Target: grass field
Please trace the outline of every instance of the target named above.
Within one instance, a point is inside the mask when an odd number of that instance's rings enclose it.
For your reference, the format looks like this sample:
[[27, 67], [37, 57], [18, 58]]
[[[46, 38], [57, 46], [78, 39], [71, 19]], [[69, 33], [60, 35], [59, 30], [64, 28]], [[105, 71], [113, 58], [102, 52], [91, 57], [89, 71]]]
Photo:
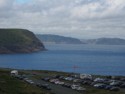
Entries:
[[51, 94], [51, 93], [43, 89], [43, 90], [37, 87], [26, 83], [22, 81], [10, 76], [10, 71], [8, 70], [2, 70], [4, 69], [0, 70], [0, 94]]

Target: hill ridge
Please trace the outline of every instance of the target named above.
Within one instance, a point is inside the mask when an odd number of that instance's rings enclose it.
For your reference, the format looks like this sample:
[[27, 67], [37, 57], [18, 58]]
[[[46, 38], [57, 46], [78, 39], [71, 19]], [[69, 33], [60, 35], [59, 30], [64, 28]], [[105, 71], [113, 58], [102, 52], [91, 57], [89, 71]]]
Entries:
[[24, 29], [0, 29], [0, 53], [27, 53], [37, 51], [44, 50], [45, 48], [43, 44], [31, 31]]

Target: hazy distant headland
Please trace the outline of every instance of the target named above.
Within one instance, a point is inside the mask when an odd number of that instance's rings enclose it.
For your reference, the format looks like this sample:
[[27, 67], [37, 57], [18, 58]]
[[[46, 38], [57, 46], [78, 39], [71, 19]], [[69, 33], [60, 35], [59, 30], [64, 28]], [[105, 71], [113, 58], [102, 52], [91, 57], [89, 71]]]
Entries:
[[79, 39], [70, 37], [66, 37], [57, 35], [47, 34], [39, 34], [35, 35], [43, 42], [45, 43], [58, 44], [90, 44], [105, 45], [125, 45], [125, 39], [115, 38], [105, 38], [91, 39]]
[[84, 43], [89, 44], [96, 44], [100, 45], [98, 44], [103, 45], [125, 45], [125, 39], [117, 38], [100, 38], [96, 39], [88, 39], [86, 40], [84, 39], [80, 40]]
[[68, 37], [61, 36], [57, 35], [47, 34], [40, 34], [36, 35], [42, 42], [47, 43], [60, 44], [83, 44], [83, 42], [76, 38]]
[[37, 51], [43, 50], [45, 49], [43, 43], [41, 43], [41, 41], [37, 38], [36, 37], [31, 31], [24, 29], [0, 29], [0, 54], [13, 53], [27, 53]]

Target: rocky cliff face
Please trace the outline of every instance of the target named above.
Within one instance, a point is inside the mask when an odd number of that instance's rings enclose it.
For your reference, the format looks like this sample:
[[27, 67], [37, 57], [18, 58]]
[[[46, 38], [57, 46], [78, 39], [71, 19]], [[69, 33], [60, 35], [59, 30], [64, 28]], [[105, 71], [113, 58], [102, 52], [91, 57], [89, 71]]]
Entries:
[[45, 48], [42, 42], [38, 39], [36, 37], [31, 31], [23, 29], [0, 29], [0, 54], [15, 53], [27, 53], [43, 50], [45, 50]]

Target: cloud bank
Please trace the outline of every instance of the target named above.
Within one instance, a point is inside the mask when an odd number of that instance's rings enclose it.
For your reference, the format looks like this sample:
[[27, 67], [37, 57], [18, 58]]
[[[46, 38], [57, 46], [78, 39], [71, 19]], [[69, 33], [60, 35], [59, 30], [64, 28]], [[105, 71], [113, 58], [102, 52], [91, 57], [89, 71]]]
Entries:
[[34, 32], [35, 33], [44, 34], [48, 33], [52, 34], [56, 34], [81, 38], [89, 38], [110, 37], [116, 37], [125, 38], [125, 0], [0, 0], [0, 28], [25, 28], [30, 30]]

